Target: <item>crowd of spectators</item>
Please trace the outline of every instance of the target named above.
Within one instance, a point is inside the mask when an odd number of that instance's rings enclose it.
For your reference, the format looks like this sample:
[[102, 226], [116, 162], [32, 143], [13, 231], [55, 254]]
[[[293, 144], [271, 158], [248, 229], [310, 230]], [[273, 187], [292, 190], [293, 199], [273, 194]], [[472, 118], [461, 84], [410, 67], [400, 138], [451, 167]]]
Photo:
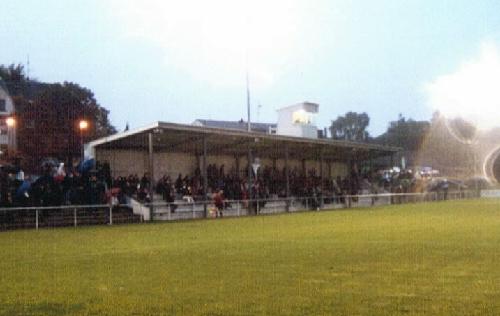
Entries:
[[49, 206], [70, 205], [99, 204], [104, 203], [108, 200], [109, 189], [111, 180], [109, 164], [95, 165], [91, 160], [86, 167], [83, 163], [76, 167], [65, 167], [64, 164], [45, 163], [42, 165], [40, 175], [36, 177], [32, 176], [25, 176], [21, 168], [17, 166], [0, 167], [0, 207]]
[[[246, 167], [238, 172], [233, 168], [227, 172], [224, 165], [211, 164], [207, 166], [207, 196], [203, 196], [203, 176], [199, 168], [189, 175], [178, 174], [175, 178], [165, 174], [154, 184], [148, 172], [141, 176], [135, 175], [112, 178], [109, 163], [94, 163], [86, 167], [81, 165], [69, 168], [61, 164], [47, 164], [43, 166], [41, 176], [33, 179], [25, 177], [20, 167], [0, 168], [0, 207], [21, 206], [86, 205], [111, 203], [126, 204], [129, 196], [143, 202], [149, 202], [160, 199], [169, 203], [180, 200], [191, 201], [210, 200], [213, 194], [222, 190], [226, 200], [249, 200], [248, 191], [252, 194], [251, 199], [263, 199], [287, 197], [286, 168], [279, 169], [265, 165], [259, 169], [256, 176], [252, 175], [252, 181], [248, 181]], [[397, 171], [389, 170], [378, 172], [365, 171], [361, 172], [354, 165], [347, 176], [330, 179], [321, 177], [315, 169], [303, 170], [296, 168], [288, 170], [289, 196], [312, 198], [311, 201], [317, 201], [321, 198], [331, 202], [345, 203], [344, 196], [349, 195], [390, 192], [399, 193], [423, 191], [423, 184], [409, 171]], [[247, 190], [250, 183], [252, 190]]]

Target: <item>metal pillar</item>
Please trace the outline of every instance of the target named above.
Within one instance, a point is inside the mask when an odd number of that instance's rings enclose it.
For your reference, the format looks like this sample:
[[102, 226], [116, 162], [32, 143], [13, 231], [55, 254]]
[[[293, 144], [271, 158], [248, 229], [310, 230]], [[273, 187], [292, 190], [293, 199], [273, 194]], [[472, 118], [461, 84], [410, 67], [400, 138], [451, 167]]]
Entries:
[[[249, 141], [248, 146], [247, 159], [248, 165], [247, 169], [248, 179], [247, 178], [248, 184], [248, 190], [247, 188], [248, 200], [250, 201], [252, 199], [252, 183], [253, 185], [252, 176], [252, 165], [251, 167], [252, 161], [251, 163], [252, 159], [251, 146]], [[250, 202], [249, 201], [248, 207], [249, 209], [249, 214], [252, 207]]]
[[329, 181], [332, 180], [332, 164], [330, 160], [327, 160], [328, 173], [328, 177]]
[[207, 201], [208, 186], [207, 165], [207, 136], [203, 136], [203, 148], [202, 167], [203, 187], [204, 215], [205, 219], [208, 215], [207, 206]]
[[320, 181], [321, 181], [320, 186], [321, 194], [320, 205], [321, 209], [324, 205], [324, 171], [323, 164], [324, 160], [323, 153], [323, 149], [320, 149], [319, 157], [320, 159]]
[[369, 151], [369, 164], [370, 176], [372, 175], [373, 171], [373, 155], [372, 151]]
[[285, 186], [286, 192], [286, 199], [287, 197], [286, 206], [286, 210], [288, 213], [290, 206], [290, 200], [289, 202], [290, 192], [289, 173], [289, 168], [288, 164], [289, 156], [289, 149], [287, 144], [285, 147], [285, 174], [286, 184], [285, 182], [286, 188]]
[[[153, 149], [153, 134], [151, 131], [148, 135], [149, 163], [150, 183], [149, 187], [151, 202], [153, 202], [154, 190], [154, 170]], [[150, 221], [153, 221], [154, 217], [154, 210], [152, 204], [150, 207]]]

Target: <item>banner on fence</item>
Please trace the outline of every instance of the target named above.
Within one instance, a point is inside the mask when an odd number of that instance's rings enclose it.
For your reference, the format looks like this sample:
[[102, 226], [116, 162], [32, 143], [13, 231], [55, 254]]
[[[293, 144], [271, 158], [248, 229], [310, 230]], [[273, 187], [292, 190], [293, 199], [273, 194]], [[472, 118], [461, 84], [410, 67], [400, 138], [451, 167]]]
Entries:
[[500, 190], [481, 190], [481, 197], [484, 198], [500, 198]]

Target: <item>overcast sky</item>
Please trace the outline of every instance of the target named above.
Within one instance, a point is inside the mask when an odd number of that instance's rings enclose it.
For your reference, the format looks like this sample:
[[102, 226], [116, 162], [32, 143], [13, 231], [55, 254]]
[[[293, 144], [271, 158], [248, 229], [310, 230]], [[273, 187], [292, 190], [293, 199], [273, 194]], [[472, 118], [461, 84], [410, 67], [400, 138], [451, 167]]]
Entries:
[[304, 101], [320, 103], [319, 127], [327, 126], [331, 120], [348, 111], [367, 112], [371, 119], [369, 130], [374, 135], [383, 133], [389, 121], [397, 119], [398, 113], [417, 119], [429, 119], [434, 109], [471, 116], [478, 122], [495, 125], [491, 119], [500, 107], [500, 0], [360, 1], [313, 0], [261, 1], [220, 0], [204, 1], [148, 1], [93, 0], [85, 1], [19, 1], [1, 0], [0, 5], [0, 64], [25, 63], [29, 53], [31, 77], [48, 82], [73, 81], [91, 89], [102, 106], [110, 110], [112, 123], [121, 131], [129, 121], [131, 127], [138, 127], [159, 120], [189, 124], [196, 118], [232, 120], [246, 119], [245, 68], [249, 71], [253, 119], [263, 122], [276, 122], [276, 108]]

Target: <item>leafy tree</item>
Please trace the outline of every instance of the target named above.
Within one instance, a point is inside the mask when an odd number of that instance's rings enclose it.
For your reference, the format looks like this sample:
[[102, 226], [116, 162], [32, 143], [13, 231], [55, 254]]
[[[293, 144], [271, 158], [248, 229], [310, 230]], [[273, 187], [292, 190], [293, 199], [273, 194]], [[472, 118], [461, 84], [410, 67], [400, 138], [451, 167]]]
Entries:
[[21, 82], [26, 80], [24, 73], [24, 66], [20, 64], [16, 65], [12, 64], [8, 66], [0, 65], [0, 76], [4, 81]]
[[455, 136], [462, 140], [466, 142], [470, 142], [471, 141], [475, 138], [477, 130], [476, 126], [472, 123], [463, 119], [463, 118], [458, 117], [448, 121], [448, 126], [450, 130], [450, 132], [455, 134]]
[[412, 119], [407, 119], [400, 114], [398, 120], [390, 122], [387, 131], [383, 134], [375, 139], [376, 142], [386, 145], [400, 147], [407, 151], [414, 151], [418, 150], [429, 131], [430, 127], [430, 123], [427, 121], [416, 121]]
[[[109, 122], [107, 110], [99, 106], [91, 91], [76, 84], [64, 82], [66, 83], [48, 85], [37, 97], [33, 102], [29, 102], [23, 106], [23, 111], [18, 114], [19, 122], [19, 148], [22, 152], [34, 154], [37, 161], [46, 157], [53, 157], [68, 161], [73, 158], [79, 157], [81, 152], [81, 140], [87, 142], [116, 132], [115, 128]], [[89, 122], [89, 127], [80, 135], [78, 124], [83, 118]]]
[[[48, 157], [58, 158], [69, 162], [73, 158], [81, 157], [81, 136], [85, 142], [115, 133], [116, 129], [111, 124], [108, 117], [109, 111], [99, 105], [91, 90], [70, 82], [51, 84], [43, 83], [26, 79], [22, 65], [11, 65], [7, 67], [0, 65], [0, 75], [5, 81], [15, 103], [17, 120], [18, 120], [17, 128], [18, 148], [27, 165], [27, 169], [34, 169], [41, 159]], [[89, 124], [88, 129], [81, 135], [77, 123], [84, 118]]]
[[14, 65], [16, 64], [12, 64], [8, 66], [0, 65], [0, 76], [7, 85], [9, 92], [12, 96], [16, 96], [22, 94], [22, 91], [26, 90], [28, 84], [28, 80], [25, 75], [24, 70], [24, 66], [20, 64]]
[[347, 112], [344, 116], [338, 116], [336, 120], [332, 121], [330, 128], [331, 136], [334, 139], [340, 140], [359, 141], [367, 141], [369, 138], [369, 134], [366, 130], [369, 124], [370, 120], [368, 114], [366, 113]]

